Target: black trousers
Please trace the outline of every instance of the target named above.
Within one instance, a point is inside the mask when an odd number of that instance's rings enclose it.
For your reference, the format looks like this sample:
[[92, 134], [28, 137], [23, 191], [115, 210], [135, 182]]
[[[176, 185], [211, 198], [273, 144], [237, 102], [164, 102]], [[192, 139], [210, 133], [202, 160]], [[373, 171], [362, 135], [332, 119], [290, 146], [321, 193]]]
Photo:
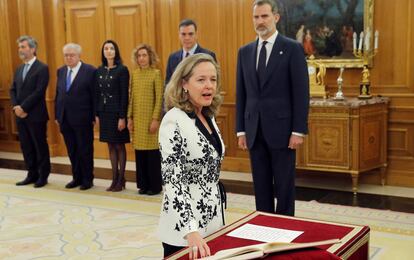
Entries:
[[163, 243], [162, 244], [164, 251], [164, 258], [165, 258], [179, 251], [184, 248], [186, 247], [174, 246], [169, 244]]
[[[268, 145], [263, 135], [260, 125], [257, 134], [254, 145], [250, 150], [250, 154], [255, 194], [256, 209], [260, 211], [293, 216], [295, 208], [295, 161], [296, 155], [295, 150], [289, 149], [288, 147], [279, 149], [271, 149]], [[277, 203], [276, 210], [275, 212], [274, 197], [277, 197]]]
[[87, 186], [93, 184], [93, 177], [94, 179], [93, 170], [93, 126], [91, 121], [90, 125], [74, 126], [70, 125], [66, 120], [62, 120], [64, 121], [60, 124], [60, 130], [64, 138], [69, 158], [70, 158], [72, 169], [73, 180], [79, 184]]
[[46, 132], [47, 132], [47, 121], [41, 122], [28, 122], [24, 120], [16, 120], [20, 144], [23, 155], [26, 167], [28, 171], [27, 179], [28, 178], [35, 181], [39, 180], [46, 181], [50, 173], [50, 158]]
[[147, 191], [151, 191], [155, 193], [159, 193], [162, 189], [161, 166], [161, 158], [160, 153], [158, 149], [154, 150], [135, 150], [136, 172], [137, 188]]

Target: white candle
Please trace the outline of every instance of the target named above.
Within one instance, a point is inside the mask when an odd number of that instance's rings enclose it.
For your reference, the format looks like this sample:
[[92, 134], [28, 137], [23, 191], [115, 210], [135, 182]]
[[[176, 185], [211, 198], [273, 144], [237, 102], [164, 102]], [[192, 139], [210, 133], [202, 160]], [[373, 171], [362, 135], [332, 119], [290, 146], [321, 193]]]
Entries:
[[368, 51], [370, 46], [370, 32], [368, 28], [367, 31], [365, 35], [364, 43], [365, 47], [365, 50]]
[[364, 36], [364, 32], [361, 32], [360, 35], [359, 44], [358, 49], [361, 50], [362, 50], [362, 45]]
[[377, 49], [378, 47], [378, 41], [379, 33], [377, 29], [375, 32], [375, 36], [374, 49]]
[[356, 32], [354, 32], [353, 35], [353, 50], [355, 51], [357, 47], [357, 42], [356, 44], [357, 38], [356, 40], [357, 36]]

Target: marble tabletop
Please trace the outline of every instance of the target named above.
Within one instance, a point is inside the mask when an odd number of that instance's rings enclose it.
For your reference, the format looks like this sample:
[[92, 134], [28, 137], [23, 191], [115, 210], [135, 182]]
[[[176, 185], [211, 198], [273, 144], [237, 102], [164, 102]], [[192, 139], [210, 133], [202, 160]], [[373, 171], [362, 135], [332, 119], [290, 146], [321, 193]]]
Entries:
[[342, 106], [357, 107], [361, 106], [368, 105], [383, 103], [387, 104], [389, 102], [389, 98], [387, 97], [382, 97], [377, 96], [367, 99], [359, 99], [356, 97], [345, 98], [344, 100], [335, 100], [332, 98], [325, 99], [321, 98], [311, 98], [310, 101], [310, 106]]

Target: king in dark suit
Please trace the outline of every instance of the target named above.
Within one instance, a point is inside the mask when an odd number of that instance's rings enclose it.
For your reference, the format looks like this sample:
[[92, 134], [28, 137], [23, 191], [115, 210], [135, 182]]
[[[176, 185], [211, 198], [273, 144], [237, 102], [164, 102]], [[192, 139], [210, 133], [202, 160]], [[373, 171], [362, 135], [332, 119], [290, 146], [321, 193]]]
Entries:
[[205, 53], [210, 55], [216, 60], [215, 53], [209, 50], [202, 48], [197, 42], [197, 25], [194, 20], [185, 19], [180, 22], [179, 27], [179, 37], [182, 47], [182, 49], [170, 54], [167, 64], [165, 85], [169, 82], [171, 77], [177, 66], [184, 58], [197, 53]]
[[55, 106], [56, 120], [60, 126], [60, 130], [63, 135], [72, 167], [73, 180], [65, 186], [67, 188], [74, 188], [80, 186], [81, 191], [93, 187], [93, 134], [94, 118], [95, 76], [96, 68], [80, 61], [81, 48], [78, 44], [72, 43], [68, 43], [63, 48], [64, 59], [66, 65], [58, 69], [57, 74], [57, 80]]
[[49, 75], [48, 66], [37, 59], [36, 56], [37, 43], [34, 38], [27, 36], [22, 36], [17, 40], [19, 56], [24, 63], [17, 68], [10, 90], [11, 103], [16, 117], [16, 121], [21, 147], [28, 172], [27, 177], [22, 181], [15, 184], [18, 185], [25, 185], [33, 183], [36, 188], [42, 187], [47, 184], [47, 180], [50, 172], [50, 160], [49, 151], [46, 134], [47, 128], [48, 114], [45, 99], [45, 94], [49, 80]]
[[[277, 32], [276, 25], [280, 18], [275, 3], [270, 0], [256, 0], [253, 5], [253, 19], [255, 30], [259, 36], [257, 40], [240, 48], [238, 55], [237, 76], [236, 111], [236, 129], [239, 147], [243, 149], [249, 148], [255, 193], [256, 209], [261, 211], [287, 215], [294, 215], [295, 186], [295, 149], [303, 142], [304, 136], [307, 132], [307, 124], [309, 101], [309, 88], [307, 67], [303, 49], [299, 43], [285, 37]], [[275, 212], [274, 197], [278, 198]]]

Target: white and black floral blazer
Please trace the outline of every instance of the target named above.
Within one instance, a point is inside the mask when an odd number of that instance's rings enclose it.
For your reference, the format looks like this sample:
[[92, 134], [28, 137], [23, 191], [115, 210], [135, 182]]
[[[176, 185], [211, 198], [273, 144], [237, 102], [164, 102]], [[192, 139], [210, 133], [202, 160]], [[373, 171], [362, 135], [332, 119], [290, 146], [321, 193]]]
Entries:
[[219, 137], [222, 150], [221, 155], [196, 126], [195, 119], [190, 117], [187, 113], [177, 108], [173, 108], [165, 114], [161, 124], [159, 134], [160, 151], [162, 158], [162, 174], [164, 186], [164, 191], [158, 233], [162, 242], [177, 246], [187, 246], [186, 234], [197, 230], [203, 238], [216, 231], [223, 226], [223, 209], [218, 184], [221, 164], [224, 154], [224, 144], [214, 118], [211, 121]]

